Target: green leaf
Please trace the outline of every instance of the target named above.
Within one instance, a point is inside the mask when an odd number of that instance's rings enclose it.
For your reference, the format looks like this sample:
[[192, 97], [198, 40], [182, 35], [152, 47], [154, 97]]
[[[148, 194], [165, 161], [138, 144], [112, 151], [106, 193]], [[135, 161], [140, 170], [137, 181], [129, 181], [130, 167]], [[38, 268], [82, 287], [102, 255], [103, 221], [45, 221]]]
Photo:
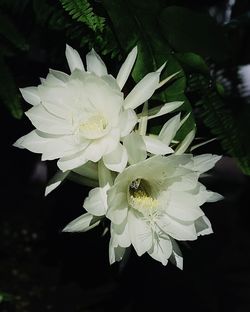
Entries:
[[0, 73], [1, 71], [0, 80], [0, 97], [3, 103], [8, 109], [12, 115], [14, 117], [18, 119], [22, 118], [23, 112], [21, 105], [21, 97], [19, 94], [18, 88], [16, 86], [13, 76], [4, 60], [2, 56], [0, 54]]
[[204, 57], [210, 57], [217, 61], [225, 60], [229, 55], [229, 43], [225, 34], [223, 27], [219, 25], [208, 15], [198, 13], [184, 7], [172, 6], [164, 9], [160, 15], [159, 20], [165, 37], [173, 48], [178, 52], [193, 52], [201, 55]]
[[89, 28], [95, 32], [102, 32], [104, 28], [105, 22], [105, 18], [99, 16], [94, 13], [92, 8], [88, 0], [60, 0], [64, 9], [72, 16], [72, 18], [87, 25]]
[[[250, 175], [250, 150], [248, 141], [244, 140], [246, 133], [249, 133], [249, 129], [248, 122], [246, 121], [240, 125], [232, 111], [227, 106], [217, 92], [216, 89], [209, 86], [209, 80], [201, 75], [193, 75], [190, 79], [190, 88], [200, 94], [201, 96], [200, 100], [195, 104], [199, 111], [199, 114], [204, 123], [210, 130], [213, 135], [218, 138], [224, 151], [226, 152], [236, 159], [239, 166], [244, 174]], [[249, 118], [249, 111], [248, 116]]]
[[208, 75], [209, 73], [209, 69], [206, 63], [203, 58], [199, 55], [191, 52], [186, 52], [182, 53], [176, 53], [175, 56], [183, 67], [187, 72], [191, 73], [195, 72], [205, 74], [203, 75]]
[[8, 17], [1, 12], [0, 13], [0, 34], [2, 35], [17, 48], [24, 51], [28, 49], [28, 44], [27, 46], [26, 41], [22, 34], [19, 31]]
[[[140, 0], [131, 0], [127, 1], [119, 0], [114, 1], [102, 0], [103, 3], [110, 17], [117, 38], [123, 50], [127, 53], [137, 44], [138, 50], [138, 57], [132, 73], [134, 80], [137, 82], [145, 76], [149, 72], [157, 70], [163, 63], [167, 61], [166, 69], [163, 72], [161, 78], [163, 79], [172, 74], [180, 72], [176, 79], [173, 80], [167, 87], [161, 88], [161, 92], [153, 97], [164, 102], [177, 101], [184, 101], [184, 105], [180, 108], [187, 113], [192, 111], [190, 104], [184, 93], [186, 85], [186, 77], [184, 71], [175, 57], [172, 50], [167, 42], [162, 35], [160, 31], [157, 19], [162, 9], [159, 1], [155, 0], [144, 1]], [[186, 127], [187, 134], [194, 126], [194, 120], [192, 114], [187, 129]]]

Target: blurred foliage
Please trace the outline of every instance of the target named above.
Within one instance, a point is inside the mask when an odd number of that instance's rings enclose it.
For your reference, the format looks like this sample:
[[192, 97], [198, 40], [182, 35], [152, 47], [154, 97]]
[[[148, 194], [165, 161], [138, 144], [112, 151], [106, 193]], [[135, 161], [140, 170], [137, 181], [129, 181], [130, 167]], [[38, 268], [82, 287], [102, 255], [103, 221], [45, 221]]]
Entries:
[[[149, 72], [157, 70], [163, 63], [168, 62], [162, 74], [162, 79], [178, 71], [177, 76], [154, 96], [150, 105], [157, 105], [161, 102], [183, 101], [184, 105], [180, 108], [184, 115], [191, 114], [176, 136], [178, 140], [183, 139], [191, 129], [195, 128], [195, 120], [204, 125], [210, 132], [210, 137], [217, 136], [225, 153], [235, 157], [244, 174], [250, 174], [250, 149], [246, 141], [246, 133], [250, 133], [250, 124], [241, 120], [247, 120], [250, 113], [249, 105], [243, 109], [229, 101], [231, 96], [226, 94], [218, 73], [223, 69], [250, 63], [250, 47], [248, 43], [250, 19], [249, 1], [236, 1], [231, 13], [233, 17], [226, 21], [226, 8], [216, 7], [216, 1], [189, 2], [182, 0], [130, 0], [126, 1], [120, 0], [25, 0], [21, 1], [11, 0], [0, 0], [0, 32], [1, 40], [0, 67], [0, 99], [14, 117], [21, 118], [22, 114], [21, 100], [17, 87], [24, 83], [32, 83], [31, 73], [36, 77], [38, 73], [34, 74], [35, 68], [46, 68], [53, 63], [58, 67], [64, 67], [63, 51], [66, 41], [81, 52], [81, 48], [86, 52], [93, 47], [111, 62], [116, 71], [121, 59], [136, 45], [138, 46], [138, 58], [132, 73], [135, 83]], [[239, 96], [236, 101], [245, 101]], [[33, 65], [33, 69], [23, 70]]]
[[9, 301], [13, 300], [13, 296], [7, 293], [0, 291], [0, 304], [5, 301]]

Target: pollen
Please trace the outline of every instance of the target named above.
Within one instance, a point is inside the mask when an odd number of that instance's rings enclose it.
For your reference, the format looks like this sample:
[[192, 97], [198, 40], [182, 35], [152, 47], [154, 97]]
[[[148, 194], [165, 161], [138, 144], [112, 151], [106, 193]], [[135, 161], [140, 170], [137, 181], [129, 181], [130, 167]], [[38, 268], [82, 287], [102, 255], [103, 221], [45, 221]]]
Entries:
[[105, 118], [102, 116], [98, 115], [90, 117], [86, 122], [80, 124], [80, 131], [101, 131], [105, 130], [107, 126], [107, 122]]
[[154, 212], [158, 205], [158, 200], [148, 196], [146, 192], [142, 190], [137, 190], [130, 195], [130, 202], [132, 207], [142, 213], [146, 215], [151, 214]]

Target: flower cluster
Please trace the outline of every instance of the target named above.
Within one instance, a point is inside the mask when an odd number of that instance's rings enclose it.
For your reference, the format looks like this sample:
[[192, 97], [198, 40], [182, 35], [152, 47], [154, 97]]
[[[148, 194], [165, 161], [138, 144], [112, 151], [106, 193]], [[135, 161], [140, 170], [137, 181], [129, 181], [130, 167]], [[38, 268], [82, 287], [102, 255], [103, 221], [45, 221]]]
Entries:
[[[77, 51], [66, 45], [66, 55], [71, 75], [51, 69], [45, 80], [41, 78], [41, 84], [36, 87], [28, 87], [20, 90], [24, 99], [33, 106], [25, 113], [36, 129], [21, 138], [14, 145], [20, 148], [25, 148], [33, 152], [42, 154], [42, 160], [58, 159], [59, 170], [46, 189], [46, 195], [57, 187], [67, 176], [73, 172], [89, 185], [94, 187], [90, 192], [83, 205], [87, 212], [66, 226], [64, 232], [86, 231], [96, 226], [106, 218], [110, 220], [110, 244], [109, 249], [110, 263], [121, 260], [127, 248], [132, 245], [139, 256], [146, 253], [166, 266], [169, 259], [182, 269], [182, 257], [176, 241], [196, 240], [198, 236], [212, 233], [211, 224], [200, 207], [206, 202], [212, 202], [223, 198], [219, 194], [206, 190], [205, 186], [199, 182], [200, 175], [213, 167], [221, 157], [209, 154], [197, 156], [185, 153], [194, 138], [194, 130], [190, 132], [182, 142], [172, 144], [177, 131], [181, 128], [187, 117], [183, 118], [178, 114], [168, 120], [162, 127], [158, 135], [148, 133], [147, 126], [148, 120], [172, 112], [184, 103], [178, 101], [166, 103], [158, 107], [148, 109], [148, 101], [157, 89], [164, 85], [172, 76], [160, 81], [160, 76], [165, 64], [156, 71], [147, 74], [125, 98], [122, 90], [131, 72], [137, 56], [137, 47], [130, 52], [120, 69], [116, 78], [109, 74], [104, 63], [98, 54], [93, 50], [86, 55], [86, 69]], [[137, 113], [137, 108], [143, 104], [142, 112]]]

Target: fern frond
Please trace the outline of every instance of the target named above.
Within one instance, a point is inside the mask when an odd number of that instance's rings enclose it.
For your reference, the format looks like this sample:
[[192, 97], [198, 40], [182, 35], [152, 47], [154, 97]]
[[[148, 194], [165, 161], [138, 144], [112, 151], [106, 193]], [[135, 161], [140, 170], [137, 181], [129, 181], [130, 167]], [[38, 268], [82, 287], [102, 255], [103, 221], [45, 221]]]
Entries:
[[221, 143], [222, 149], [230, 155], [235, 158], [239, 166], [244, 174], [250, 175], [250, 156], [248, 151], [245, 147], [243, 143], [243, 137], [241, 131], [238, 126], [237, 122], [232, 112], [226, 105], [222, 99], [218, 94], [215, 89], [209, 86], [209, 81], [205, 78], [200, 75], [196, 75], [190, 79], [189, 84], [190, 88], [199, 92], [201, 96], [200, 100], [197, 101], [195, 105], [199, 111], [199, 114], [205, 125], [210, 129], [211, 133], [219, 139]]
[[85, 23], [89, 28], [95, 32], [102, 32], [104, 28], [105, 22], [105, 18], [99, 16], [94, 13], [92, 7], [88, 1], [89, 0], [60, 0], [61, 3], [64, 9], [71, 15], [73, 19], [77, 20], [77, 21]]

